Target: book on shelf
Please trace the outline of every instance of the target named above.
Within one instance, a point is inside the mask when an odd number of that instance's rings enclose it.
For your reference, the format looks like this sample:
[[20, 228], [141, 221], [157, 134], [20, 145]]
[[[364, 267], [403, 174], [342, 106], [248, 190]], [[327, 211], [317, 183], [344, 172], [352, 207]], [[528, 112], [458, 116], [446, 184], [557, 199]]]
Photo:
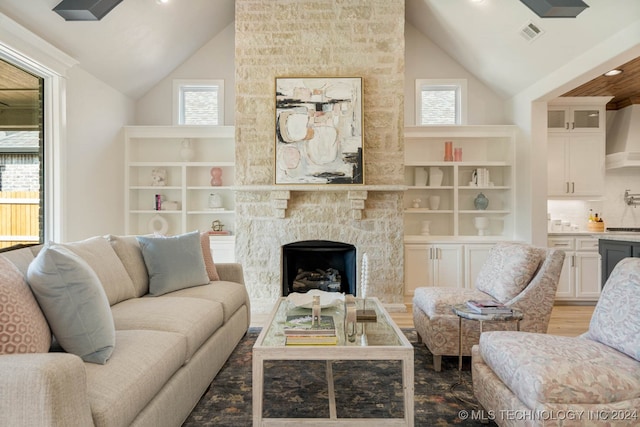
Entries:
[[507, 314], [512, 313], [512, 309], [499, 302], [494, 300], [489, 299], [487, 300], [471, 300], [467, 301], [467, 306], [474, 311], [481, 314]]
[[337, 345], [338, 341], [338, 337], [334, 334], [335, 335], [286, 335], [286, 345]]
[[313, 322], [313, 316], [310, 314], [304, 314], [302, 315], [288, 315], [284, 325], [284, 331], [285, 335], [289, 335], [302, 336], [306, 335], [315, 336], [336, 336], [336, 330], [333, 318], [332, 316], [323, 316], [321, 315], [318, 323], [314, 325]]

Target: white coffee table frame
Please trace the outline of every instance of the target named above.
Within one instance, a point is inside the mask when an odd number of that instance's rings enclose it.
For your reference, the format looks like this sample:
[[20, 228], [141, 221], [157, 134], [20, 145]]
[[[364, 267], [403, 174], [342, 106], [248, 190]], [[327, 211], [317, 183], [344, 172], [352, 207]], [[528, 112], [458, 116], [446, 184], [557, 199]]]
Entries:
[[[280, 344], [267, 345], [264, 341], [273, 322], [282, 320], [277, 318], [281, 304], [287, 304], [286, 298], [280, 298], [271, 314], [268, 322], [258, 337], [253, 348], [252, 390], [253, 394], [253, 426], [291, 426], [306, 425], [329, 426], [356, 426], [369, 427], [373, 425], [398, 426], [414, 426], [414, 350], [412, 345], [393, 321], [377, 298], [367, 298], [367, 308], [375, 304], [379, 322], [385, 322], [393, 331], [395, 340], [400, 345], [369, 345], [358, 342], [345, 344], [343, 336], [338, 345], [324, 346], [285, 346], [283, 336]], [[338, 418], [336, 408], [331, 365], [332, 360], [400, 360], [402, 364], [402, 376], [404, 396], [404, 418]], [[329, 418], [263, 418], [264, 372], [264, 360], [327, 360], [327, 376], [329, 396]]]

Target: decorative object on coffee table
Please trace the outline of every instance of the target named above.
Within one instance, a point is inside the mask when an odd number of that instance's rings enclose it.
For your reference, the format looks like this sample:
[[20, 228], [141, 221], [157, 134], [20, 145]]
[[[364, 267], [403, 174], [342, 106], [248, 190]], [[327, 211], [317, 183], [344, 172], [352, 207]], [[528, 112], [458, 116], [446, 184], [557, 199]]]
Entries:
[[357, 309], [357, 313], [356, 318], [358, 322], [375, 322], [377, 318], [375, 310], [367, 309], [368, 283], [368, 279], [369, 275], [368, 270], [368, 255], [365, 253], [362, 258], [361, 275], [361, 294], [363, 302], [363, 308], [358, 310]]

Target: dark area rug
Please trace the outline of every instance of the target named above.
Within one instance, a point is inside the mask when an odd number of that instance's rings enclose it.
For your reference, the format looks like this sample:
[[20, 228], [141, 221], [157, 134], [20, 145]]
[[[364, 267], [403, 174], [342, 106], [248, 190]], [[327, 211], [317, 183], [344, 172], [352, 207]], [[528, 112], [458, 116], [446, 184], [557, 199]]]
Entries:
[[[460, 416], [461, 411], [471, 414], [473, 410], [477, 410], [471, 382], [470, 359], [466, 358], [461, 376], [457, 369], [458, 358], [445, 356], [442, 361], [442, 372], [433, 371], [431, 354], [423, 344], [418, 344], [415, 329], [402, 330], [414, 347], [415, 383], [414, 409], [416, 426], [478, 426], [481, 422]], [[399, 361], [336, 361], [332, 363], [338, 417], [353, 418], [378, 418], [403, 417], [403, 405], [401, 365]], [[264, 416], [270, 418], [292, 417], [301, 418], [329, 417], [326, 361], [270, 361], [265, 363]], [[184, 424], [184, 426], [252, 426], [252, 364], [251, 349], [261, 329], [252, 328], [242, 340]]]

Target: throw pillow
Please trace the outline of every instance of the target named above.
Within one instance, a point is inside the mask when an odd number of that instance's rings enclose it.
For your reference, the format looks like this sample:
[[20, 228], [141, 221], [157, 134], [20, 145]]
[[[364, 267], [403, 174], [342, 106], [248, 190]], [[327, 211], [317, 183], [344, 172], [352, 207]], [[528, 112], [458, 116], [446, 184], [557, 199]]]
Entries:
[[83, 259], [69, 249], [59, 245], [46, 245], [29, 266], [27, 280], [46, 318], [57, 341], [64, 350], [77, 355], [87, 362], [104, 364], [112, 354], [115, 344], [115, 326], [107, 297], [97, 275]]
[[122, 262], [132, 281], [135, 289], [136, 297], [141, 297], [149, 292], [149, 277], [139, 244], [135, 236], [120, 236], [110, 235], [106, 237]]
[[202, 252], [206, 270], [210, 281], [218, 281], [220, 280], [212, 255], [210, 245], [210, 240], [208, 232], [203, 232], [199, 235], [201, 236], [201, 242]]
[[181, 289], [207, 284], [209, 280], [205, 266], [202, 251], [200, 235], [198, 231], [170, 237], [151, 237], [141, 236], [137, 237], [149, 275], [149, 293], [156, 296]]
[[41, 310], [23, 275], [16, 266], [4, 257], [0, 256], [0, 354], [29, 353], [47, 353], [51, 344], [51, 331]]
[[481, 268], [476, 281], [476, 289], [488, 294], [498, 301], [504, 304], [522, 292], [532, 279], [540, 264], [542, 256], [533, 246], [511, 242], [499, 242], [491, 248], [487, 260]]
[[613, 348], [628, 355], [636, 360], [640, 361], [640, 258], [625, 258], [616, 265], [604, 287], [591, 319], [587, 337]]

